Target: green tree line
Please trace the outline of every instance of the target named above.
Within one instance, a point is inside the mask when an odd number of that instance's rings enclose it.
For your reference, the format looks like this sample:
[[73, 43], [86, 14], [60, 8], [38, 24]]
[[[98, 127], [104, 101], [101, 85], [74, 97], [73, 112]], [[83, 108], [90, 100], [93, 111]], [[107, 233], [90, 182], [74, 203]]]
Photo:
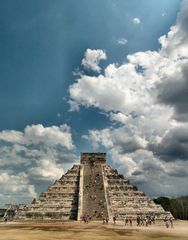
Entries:
[[184, 196], [186, 197], [171, 198], [165, 197], [159, 197], [153, 200], [157, 204], [161, 204], [164, 209], [164, 210], [169, 211], [171, 212], [175, 219], [177, 219], [188, 220], [188, 196]]

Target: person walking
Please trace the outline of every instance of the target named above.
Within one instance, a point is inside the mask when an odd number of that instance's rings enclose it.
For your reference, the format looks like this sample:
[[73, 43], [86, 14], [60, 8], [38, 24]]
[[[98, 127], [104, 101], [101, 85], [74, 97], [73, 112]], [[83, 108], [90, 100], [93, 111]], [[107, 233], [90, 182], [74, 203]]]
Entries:
[[132, 217], [130, 215], [129, 220], [130, 225], [132, 228]]
[[164, 220], [164, 221], [166, 228], [169, 228], [169, 221], [167, 215]]
[[8, 219], [6, 215], [4, 218], [4, 223], [6, 224]]
[[173, 218], [171, 217], [170, 216], [169, 220], [171, 228], [173, 228]]
[[116, 224], [116, 216], [113, 216], [113, 223]]
[[126, 215], [124, 219], [125, 226], [127, 226], [128, 222], [128, 217]]
[[137, 215], [137, 226], [140, 226], [140, 222], [141, 220], [139, 215]]

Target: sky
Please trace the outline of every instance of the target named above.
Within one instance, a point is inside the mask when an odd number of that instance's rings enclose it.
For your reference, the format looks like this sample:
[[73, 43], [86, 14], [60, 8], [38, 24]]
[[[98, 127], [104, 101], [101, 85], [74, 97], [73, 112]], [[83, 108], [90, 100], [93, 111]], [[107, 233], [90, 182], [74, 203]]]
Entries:
[[80, 152], [106, 152], [110, 164], [141, 190], [151, 197], [188, 195], [187, 181], [188, 177], [188, 0], [118, 0], [81, 0], [77, 1], [69, 0], [31, 0], [0, 0], [0, 205], [7, 203], [29, 203], [71, 167], [79, 162]]

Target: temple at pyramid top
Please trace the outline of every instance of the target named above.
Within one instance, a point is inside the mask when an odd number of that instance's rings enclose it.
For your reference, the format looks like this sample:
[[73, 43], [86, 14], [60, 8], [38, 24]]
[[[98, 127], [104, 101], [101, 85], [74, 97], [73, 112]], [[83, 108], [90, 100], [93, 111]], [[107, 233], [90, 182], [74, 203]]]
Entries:
[[98, 164], [105, 164], [106, 162], [106, 153], [102, 153], [98, 152], [99, 153], [81, 153], [80, 163], [83, 164], [91, 164], [95, 163]]
[[17, 219], [58, 219], [69, 220], [67, 219], [78, 220], [84, 216], [88, 216], [93, 220], [100, 220], [107, 216], [111, 220], [115, 215], [117, 219], [121, 220], [128, 216], [135, 218], [139, 215], [144, 216], [154, 216], [159, 219], [163, 219], [167, 216], [172, 216], [170, 212], [166, 212], [160, 205], [154, 203], [154, 201], [134, 186], [121, 174], [106, 163], [106, 153], [81, 153], [80, 164], [73, 165], [60, 179], [55, 181], [49, 188], [30, 204], [22, 205], [16, 215]]

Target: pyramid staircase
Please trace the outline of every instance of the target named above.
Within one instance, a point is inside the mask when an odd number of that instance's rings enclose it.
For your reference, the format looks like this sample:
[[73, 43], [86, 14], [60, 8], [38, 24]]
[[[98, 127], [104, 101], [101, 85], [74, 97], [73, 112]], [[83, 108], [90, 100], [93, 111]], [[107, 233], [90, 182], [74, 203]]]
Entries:
[[96, 219], [100, 219], [103, 217], [107, 217], [108, 215], [106, 203], [106, 201], [104, 189], [104, 183], [103, 179], [102, 168], [100, 164], [91, 165], [89, 164], [84, 166], [83, 174], [84, 178], [83, 185], [83, 194], [82, 211], [82, 215], [88, 215], [93, 219], [98, 220]]
[[150, 215], [155, 216], [159, 219], [163, 219], [167, 216], [172, 216], [170, 212], [166, 212], [161, 206], [154, 203], [153, 200], [148, 197], [142, 192], [138, 190], [127, 180], [122, 175], [118, 174], [117, 170], [113, 170], [110, 166], [106, 164], [106, 153], [81, 153], [81, 164], [75, 165], [65, 174], [51, 186], [49, 187], [47, 191], [41, 194], [38, 199], [31, 204], [21, 206], [16, 215], [16, 219], [61, 219], [66, 220], [70, 219], [77, 220], [84, 216], [88, 216], [93, 220], [100, 220], [105, 217], [108, 217], [111, 221], [114, 215], [115, 217], [120, 220], [127, 216], [131, 216], [135, 219], [138, 214], [144, 216]]

